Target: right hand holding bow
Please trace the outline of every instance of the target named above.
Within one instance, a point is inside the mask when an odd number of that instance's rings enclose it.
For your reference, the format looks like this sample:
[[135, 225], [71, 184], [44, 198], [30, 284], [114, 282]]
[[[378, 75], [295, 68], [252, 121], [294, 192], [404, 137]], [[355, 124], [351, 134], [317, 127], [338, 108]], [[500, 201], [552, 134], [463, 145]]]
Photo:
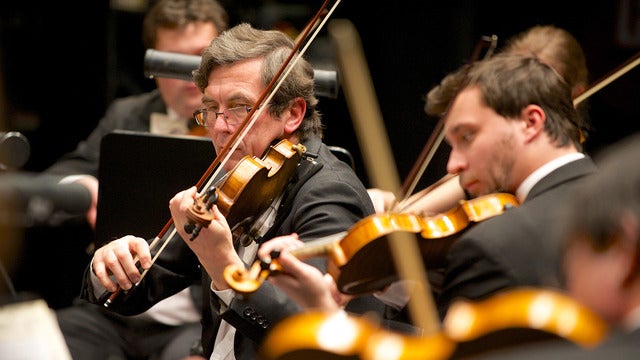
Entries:
[[152, 264], [151, 255], [148, 242], [142, 238], [129, 235], [113, 241], [112, 241], [96, 250], [92, 262], [92, 266], [93, 272], [102, 285], [110, 292], [118, 291], [118, 287], [124, 290], [128, 290], [141, 279], [141, 271], [138, 267], [138, 264], [143, 270], [150, 268]]

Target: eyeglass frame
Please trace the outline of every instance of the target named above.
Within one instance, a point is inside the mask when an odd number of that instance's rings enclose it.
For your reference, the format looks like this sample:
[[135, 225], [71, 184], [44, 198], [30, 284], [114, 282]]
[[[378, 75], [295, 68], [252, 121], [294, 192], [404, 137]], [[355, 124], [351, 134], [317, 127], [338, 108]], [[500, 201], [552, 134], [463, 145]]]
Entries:
[[[228, 126], [235, 126], [241, 123], [245, 119], [235, 121], [230, 123], [228, 119], [229, 119], [229, 115], [225, 114], [228, 112], [234, 112], [244, 108], [247, 114], [252, 110], [252, 106], [245, 105], [242, 105], [226, 109], [220, 112], [213, 111], [205, 108], [198, 109], [194, 111], [193, 116], [195, 121], [197, 125], [205, 127], [210, 127], [215, 126], [215, 123], [220, 115], [223, 115], [223, 119]], [[208, 117], [209, 113], [213, 113], [215, 115], [214, 119], [213, 124], [209, 125], [206, 124], [206, 117]], [[203, 114], [205, 119], [204, 123], [199, 122], [199, 117], [203, 117]], [[239, 115], [237, 118], [240, 119]]]

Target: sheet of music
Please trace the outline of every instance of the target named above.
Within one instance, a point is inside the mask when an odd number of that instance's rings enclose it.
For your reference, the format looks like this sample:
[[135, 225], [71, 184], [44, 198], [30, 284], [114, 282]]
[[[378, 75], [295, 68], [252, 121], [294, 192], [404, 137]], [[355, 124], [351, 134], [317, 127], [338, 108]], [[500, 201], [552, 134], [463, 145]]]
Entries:
[[50, 309], [44, 300], [39, 300], [25, 301], [8, 304], [0, 307], [0, 359], [27, 360], [72, 360], [71, 356], [59, 327], [54, 310]]

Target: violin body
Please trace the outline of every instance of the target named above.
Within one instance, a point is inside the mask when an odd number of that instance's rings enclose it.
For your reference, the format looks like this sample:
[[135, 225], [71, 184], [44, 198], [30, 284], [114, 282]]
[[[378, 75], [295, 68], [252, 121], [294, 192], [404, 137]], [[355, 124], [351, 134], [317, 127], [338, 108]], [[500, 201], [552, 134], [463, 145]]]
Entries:
[[520, 287], [514, 289], [503, 291], [480, 301], [458, 300], [451, 305], [444, 320], [444, 328], [449, 337], [460, 343], [475, 340], [502, 329], [511, 329], [515, 328], [534, 329], [559, 336], [585, 348], [590, 348], [601, 342], [608, 334], [609, 328], [606, 322], [591, 310], [564, 293], [557, 290], [545, 289], [538, 289], [530, 287]]
[[421, 238], [417, 240], [425, 267], [430, 270], [443, 267], [448, 249], [461, 233], [477, 223], [501, 214], [510, 208], [518, 207], [518, 202], [514, 195], [506, 193], [496, 193], [478, 197], [474, 199], [461, 201], [459, 205], [444, 213], [429, 217], [423, 217], [413, 214], [396, 214], [392, 213], [370, 216], [356, 223], [339, 243], [338, 247], [342, 252], [340, 257], [349, 261], [338, 262], [339, 257], [330, 255], [329, 272], [335, 279], [339, 289], [344, 293], [355, 295], [381, 290], [398, 278], [396, 268], [390, 256], [391, 252], [386, 235], [398, 231], [420, 234]]
[[[396, 232], [405, 232], [422, 235], [418, 242], [423, 259], [427, 269], [440, 268], [444, 263], [446, 254], [450, 246], [460, 233], [476, 223], [501, 214], [508, 209], [519, 205], [515, 196], [505, 193], [484, 195], [468, 201], [461, 201], [459, 205], [445, 213], [430, 217], [421, 217], [415, 214], [401, 213], [373, 214], [359, 221], [346, 232], [324, 239], [309, 241], [301, 248], [292, 250], [291, 253], [301, 259], [325, 255], [328, 259], [328, 272], [334, 279], [340, 291], [350, 295], [361, 295], [381, 290], [398, 279], [398, 273], [391, 256], [391, 250], [386, 236]], [[229, 286], [239, 293], [248, 294], [256, 290], [269, 275], [280, 270], [276, 257], [269, 263], [254, 263], [250, 270], [232, 267], [225, 269], [224, 275]]]
[[[252, 233], [256, 221], [283, 192], [296, 170], [306, 149], [302, 144], [295, 145], [286, 140], [282, 140], [276, 144], [270, 147], [261, 159], [254, 156], [244, 156], [213, 190], [208, 191], [206, 195], [198, 197], [194, 205], [187, 214], [189, 220], [201, 227], [206, 227], [213, 218], [210, 208], [215, 204], [224, 216], [234, 235], [234, 239], [246, 244], [250, 242], [257, 235]], [[207, 201], [212, 198], [216, 200]]]

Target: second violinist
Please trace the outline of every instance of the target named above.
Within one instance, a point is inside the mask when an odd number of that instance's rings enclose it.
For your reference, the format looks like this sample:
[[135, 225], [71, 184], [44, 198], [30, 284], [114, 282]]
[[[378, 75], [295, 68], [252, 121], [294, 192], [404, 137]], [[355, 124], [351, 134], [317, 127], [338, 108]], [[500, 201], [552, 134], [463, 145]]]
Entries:
[[[458, 89], [445, 118], [445, 139], [452, 148], [446, 169], [449, 173], [458, 175], [463, 189], [474, 197], [499, 192], [513, 193], [521, 205], [500, 215], [481, 222], [460, 235], [448, 252], [441, 293], [435, 300], [443, 319], [450, 304], [457, 299], [480, 300], [504, 290], [523, 286], [544, 287], [559, 286], [559, 244], [554, 242], [553, 231], [557, 219], [556, 214], [568, 192], [596, 170], [594, 162], [582, 152], [581, 137], [586, 125], [573, 106], [571, 88], [552, 68], [534, 57], [501, 53], [489, 59], [465, 66], [451, 76], [451, 85]], [[307, 281], [316, 273], [289, 257], [281, 256], [283, 274], [269, 279], [289, 292], [300, 291], [295, 280]], [[281, 245], [297, 246], [295, 238], [278, 238]], [[298, 293], [300, 301], [324, 299], [329, 297], [311, 296], [304, 297]], [[390, 303], [400, 308], [404, 300], [396, 296]], [[327, 301], [306, 303], [308, 307], [325, 306]], [[328, 289], [313, 287], [321, 293]]]
[[[586, 91], [589, 81], [589, 73], [584, 52], [577, 39], [565, 29], [551, 25], [537, 25], [515, 35], [507, 40], [504, 47], [499, 52], [532, 56], [536, 57], [556, 70], [571, 86], [574, 99]], [[443, 180], [437, 185], [414, 194], [407, 199], [409, 204], [401, 206], [400, 211], [405, 212], [421, 213], [426, 216], [443, 212], [455, 206], [459, 200], [463, 200], [467, 196], [459, 184], [458, 178], [454, 176]], [[448, 76], [442, 80], [441, 85], [433, 88], [427, 95], [427, 99], [424, 109], [427, 115], [438, 117], [442, 116], [451, 100], [452, 92], [456, 91], [451, 84], [446, 84], [453, 79]], [[381, 213], [398, 209], [397, 199], [393, 193], [376, 188], [368, 189], [377, 212]], [[588, 121], [588, 101], [584, 100], [576, 106], [579, 116], [584, 118], [583, 122]]]
[[[213, 220], [201, 229], [195, 239], [184, 228], [197, 191], [195, 187], [177, 193], [169, 205], [177, 234], [152, 265], [152, 252], [146, 239], [130, 236], [115, 240], [96, 251], [83, 285], [82, 298], [102, 306], [99, 299], [105, 291], [113, 293], [119, 289], [126, 291], [110, 305], [108, 309], [127, 315], [135, 315], [203, 278], [204, 299], [202, 318], [203, 329], [202, 340], [205, 358], [221, 359], [255, 359], [257, 346], [267, 331], [281, 319], [300, 310], [296, 303], [274, 286], [265, 286], [247, 300], [238, 298], [223, 279], [223, 272], [226, 266], [251, 264], [255, 261], [258, 243], [252, 242], [247, 246], [235, 244], [229, 225], [217, 206], [212, 206]], [[284, 140], [305, 146], [306, 152], [284, 192], [271, 206], [274, 211], [262, 219], [263, 233], [256, 241], [294, 232], [309, 238], [333, 234], [346, 230], [356, 222], [375, 211], [364, 186], [349, 165], [335, 157], [322, 141], [322, 124], [314, 91], [313, 67], [302, 57], [293, 67], [269, 102], [261, 106], [263, 110], [223, 167], [228, 173], [247, 155], [259, 157], [276, 141]], [[203, 53], [200, 68], [194, 72], [195, 81], [202, 93], [203, 109], [196, 111], [198, 124], [205, 127], [219, 155], [256, 103], [294, 48], [294, 42], [281, 32], [256, 30], [247, 24], [240, 24], [220, 34]], [[347, 306], [354, 312], [380, 311], [383, 305], [371, 297]], [[313, 265], [323, 273], [325, 260], [317, 258]], [[136, 259], [140, 266], [148, 271], [142, 280]]]

